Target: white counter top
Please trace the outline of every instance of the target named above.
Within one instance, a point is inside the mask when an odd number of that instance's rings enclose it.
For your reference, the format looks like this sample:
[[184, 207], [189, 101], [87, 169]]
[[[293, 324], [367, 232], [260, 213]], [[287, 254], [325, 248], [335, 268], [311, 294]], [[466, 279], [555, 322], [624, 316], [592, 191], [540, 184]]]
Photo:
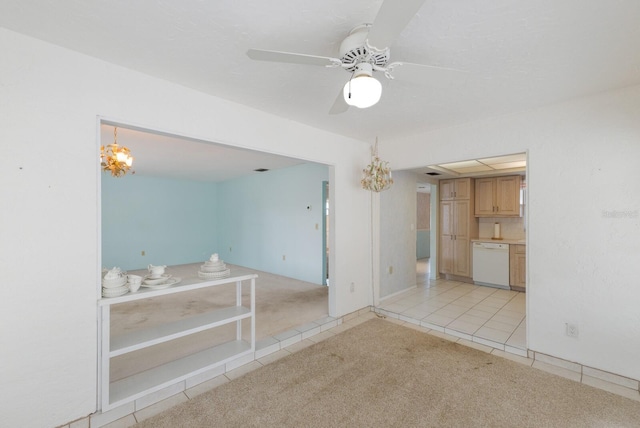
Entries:
[[509, 239], [507, 238], [499, 240], [495, 240], [489, 237], [490, 238], [475, 238], [471, 239], [471, 242], [480, 242], [499, 243], [515, 245], [514, 244], [522, 245], [526, 245], [526, 239]]

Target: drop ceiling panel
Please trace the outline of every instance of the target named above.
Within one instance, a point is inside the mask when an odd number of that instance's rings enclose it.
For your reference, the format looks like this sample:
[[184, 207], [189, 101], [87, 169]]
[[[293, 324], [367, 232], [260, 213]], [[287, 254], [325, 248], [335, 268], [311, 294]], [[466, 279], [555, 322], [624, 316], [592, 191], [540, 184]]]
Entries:
[[526, 166], [526, 162], [524, 161], [517, 161], [515, 162], [496, 163], [491, 165], [491, 168], [495, 170], [511, 169], [518, 168], [525, 168]]

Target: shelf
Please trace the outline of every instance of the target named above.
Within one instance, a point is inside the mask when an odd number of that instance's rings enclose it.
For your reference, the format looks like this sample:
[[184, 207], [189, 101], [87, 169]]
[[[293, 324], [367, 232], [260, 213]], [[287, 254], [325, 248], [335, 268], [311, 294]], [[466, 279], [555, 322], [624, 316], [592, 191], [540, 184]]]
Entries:
[[164, 289], [154, 289], [143, 287], [139, 289], [136, 293], [128, 293], [121, 296], [108, 298], [104, 297], [98, 300], [98, 306], [109, 306], [122, 303], [131, 302], [137, 300], [145, 299], [177, 293], [228, 284], [235, 282], [240, 282], [257, 278], [257, 274], [251, 274], [235, 277], [229, 277], [224, 279], [210, 280], [204, 280], [197, 277], [183, 277], [181, 282]]
[[111, 337], [111, 351], [108, 356], [113, 357], [141, 349], [150, 346], [165, 342], [185, 336], [246, 318], [251, 317], [251, 310], [245, 307], [239, 306], [234, 306], [221, 309], [165, 324], [117, 336]]
[[110, 384], [109, 401], [108, 407], [112, 408], [124, 403], [132, 401], [145, 395], [176, 383], [189, 377], [205, 371], [252, 352], [251, 344], [242, 340], [235, 340], [187, 356], [117, 381]]
[[[183, 278], [182, 283], [166, 289], [156, 290], [145, 290], [113, 298], [102, 298], [97, 302], [100, 310], [99, 327], [99, 363], [98, 368], [99, 382], [98, 399], [103, 412], [131, 402], [169, 386], [178, 384], [182, 381], [228, 362], [255, 353], [255, 280], [258, 275], [253, 274], [216, 280], [205, 280], [195, 277]], [[111, 314], [112, 304], [129, 303], [136, 300], [153, 298], [215, 286], [235, 283], [236, 305], [212, 310], [208, 312], [111, 337]], [[235, 340], [216, 345], [209, 343], [208, 348], [114, 382], [110, 382], [110, 372], [111, 360], [115, 357], [205, 331], [231, 324], [236, 323]], [[250, 301], [249, 308], [242, 306], [242, 281], [250, 281]], [[243, 340], [243, 320], [249, 320], [250, 341]]]

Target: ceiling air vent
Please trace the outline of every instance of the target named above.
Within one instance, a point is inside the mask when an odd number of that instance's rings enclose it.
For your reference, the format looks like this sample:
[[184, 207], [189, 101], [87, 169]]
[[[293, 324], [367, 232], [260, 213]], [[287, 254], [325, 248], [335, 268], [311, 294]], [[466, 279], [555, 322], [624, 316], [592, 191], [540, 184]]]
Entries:
[[440, 173], [436, 172], [428, 172], [424, 174], [432, 176], [437, 176], [441, 175]]
[[254, 169], [255, 172], [264, 172], [269, 171], [269, 169], [261, 168], [257, 168], [259, 169]]

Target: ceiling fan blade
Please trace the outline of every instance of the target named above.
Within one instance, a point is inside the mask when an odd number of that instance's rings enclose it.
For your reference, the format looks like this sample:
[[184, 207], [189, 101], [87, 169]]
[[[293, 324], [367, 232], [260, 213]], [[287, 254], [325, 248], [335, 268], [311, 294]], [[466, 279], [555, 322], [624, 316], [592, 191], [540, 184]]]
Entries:
[[367, 41], [370, 47], [380, 51], [392, 45], [400, 34], [424, 4], [425, 0], [386, 0], [383, 3], [370, 29]]
[[295, 53], [277, 51], [254, 49], [248, 49], [247, 55], [254, 60], [302, 64], [307, 65], [330, 66], [337, 66], [341, 64], [340, 60], [336, 58], [318, 56]]
[[343, 89], [341, 88], [329, 112], [330, 115], [339, 114], [346, 112], [349, 108], [349, 106], [344, 99]]

